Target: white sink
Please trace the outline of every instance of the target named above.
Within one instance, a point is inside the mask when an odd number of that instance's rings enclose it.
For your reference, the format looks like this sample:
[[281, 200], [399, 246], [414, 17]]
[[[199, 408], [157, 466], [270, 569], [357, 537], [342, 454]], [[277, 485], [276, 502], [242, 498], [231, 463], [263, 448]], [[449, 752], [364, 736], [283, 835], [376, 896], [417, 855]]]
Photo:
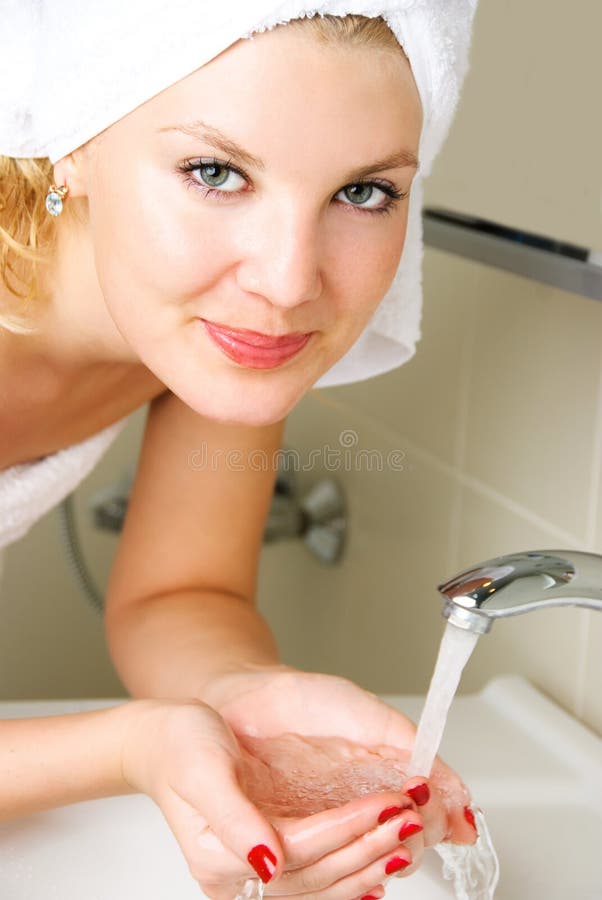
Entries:
[[[496, 900], [602, 900], [602, 741], [517, 676], [503, 676], [492, 681], [480, 694], [458, 697], [452, 706], [441, 754], [465, 779], [476, 802], [484, 810], [499, 855], [501, 874]], [[0, 899], [5, 900], [196, 900], [203, 896], [188, 872], [184, 859], [159, 810], [144, 796], [131, 796], [81, 803], [0, 825]], [[449, 900], [454, 896], [449, 884], [441, 880], [441, 860], [430, 850], [420, 870], [407, 879], [393, 879], [387, 883], [387, 898], [406, 900]], [[52, 715], [113, 705], [116, 701], [0, 703], [0, 718]], [[386, 696], [386, 700], [417, 720], [424, 698]]]

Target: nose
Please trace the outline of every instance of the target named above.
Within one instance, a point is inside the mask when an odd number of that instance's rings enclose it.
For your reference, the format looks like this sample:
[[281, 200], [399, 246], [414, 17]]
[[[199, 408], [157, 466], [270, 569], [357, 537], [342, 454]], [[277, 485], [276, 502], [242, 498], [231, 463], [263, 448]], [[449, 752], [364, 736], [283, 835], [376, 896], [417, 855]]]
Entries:
[[314, 215], [295, 208], [290, 203], [279, 211], [272, 210], [269, 216], [262, 216], [260, 221], [254, 222], [245, 242], [245, 250], [238, 268], [237, 279], [241, 290], [261, 295], [275, 306], [290, 308], [318, 298], [322, 291], [322, 278], [320, 270], [320, 244], [319, 223]]

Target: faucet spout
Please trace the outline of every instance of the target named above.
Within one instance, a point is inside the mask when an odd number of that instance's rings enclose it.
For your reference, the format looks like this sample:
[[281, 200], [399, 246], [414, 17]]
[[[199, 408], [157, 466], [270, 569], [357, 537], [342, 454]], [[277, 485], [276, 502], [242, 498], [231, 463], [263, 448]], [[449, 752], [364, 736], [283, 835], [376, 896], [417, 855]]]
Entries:
[[581, 606], [602, 611], [602, 555], [570, 550], [538, 550], [502, 556], [481, 563], [461, 573], [437, 587], [445, 599], [443, 614], [456, 627], [482, 634], [490, 630], [495, 619], [521, 614], [546, 607], [559, 606]]

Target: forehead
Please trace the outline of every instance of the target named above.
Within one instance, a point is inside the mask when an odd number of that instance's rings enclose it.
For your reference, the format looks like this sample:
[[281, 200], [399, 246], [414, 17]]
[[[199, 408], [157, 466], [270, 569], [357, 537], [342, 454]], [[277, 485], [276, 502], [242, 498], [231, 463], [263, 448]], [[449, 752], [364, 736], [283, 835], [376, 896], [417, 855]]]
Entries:
[[212, 110], [219, 108], [226, 117], [231, 109], [245, 119], [251, 112], [265, 124], [287, 123], [292, 111], [296, 119], [317, 120], [329, 116], [341, 121], [355, 116], [366, 126], [379, 120], [380, 128], [387, 118], [404, 119], [408, 130], [420, 129], [422, 122], [422, 107], [410, 66], [402, 50], [397, 53], [385, 48], [354, 44], [327, 45], [317, 41], [301, 28], [280, 27], [236, 42], [203, 66], [168, 88], [145, 105], [155, 118], [165, 117], [171, 120], [178, 114], [206, 119], [205, 110], [209, 104]]

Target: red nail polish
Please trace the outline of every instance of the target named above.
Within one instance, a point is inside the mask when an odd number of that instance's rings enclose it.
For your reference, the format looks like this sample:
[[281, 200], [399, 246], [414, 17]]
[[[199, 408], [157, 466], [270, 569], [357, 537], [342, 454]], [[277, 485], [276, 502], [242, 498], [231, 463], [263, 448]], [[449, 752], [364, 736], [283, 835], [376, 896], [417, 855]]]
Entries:
[[476, 832], [477, 829], [474, 815], [470, 807], [466, 806], [463, 811], [465, 820], [473, 827]]
[[365, 895], [360, 899], [363, 900], [378, 900], [378, 899], [375, 895], [369, 894], [370, 895]]
[[378, 823], [382, 824], [402, 812], [403, 808], [399, 806], [391, 806], [384, 809], [381, 813], [378, 818]]
[[423, 830], [423, 825], [416, 823], [411, 823], [411, 822], [403, 825], [400, 830], [398, 836], [401, 843], [407, 838], [413, 835], [418, 833]]
[[411, 788], [406, 790], [406, 793], [412, 797], [417, 806], [423, 806], [430, 800], [430, 790], [427, 783], [421, 783]]
[[249, 853], [247, 858], [253, 868], [264, 884], [269, 882], [273, 876], [277, 866], [277, 859], [270, 849], [265, 845], [256, 845]]
[[395, 856], [390, 859], [387, 863], [385, 867], [385, 871], [387, 875], [389, 875], [401, 870], [404, 869], [411, 864], [411, 861]]

